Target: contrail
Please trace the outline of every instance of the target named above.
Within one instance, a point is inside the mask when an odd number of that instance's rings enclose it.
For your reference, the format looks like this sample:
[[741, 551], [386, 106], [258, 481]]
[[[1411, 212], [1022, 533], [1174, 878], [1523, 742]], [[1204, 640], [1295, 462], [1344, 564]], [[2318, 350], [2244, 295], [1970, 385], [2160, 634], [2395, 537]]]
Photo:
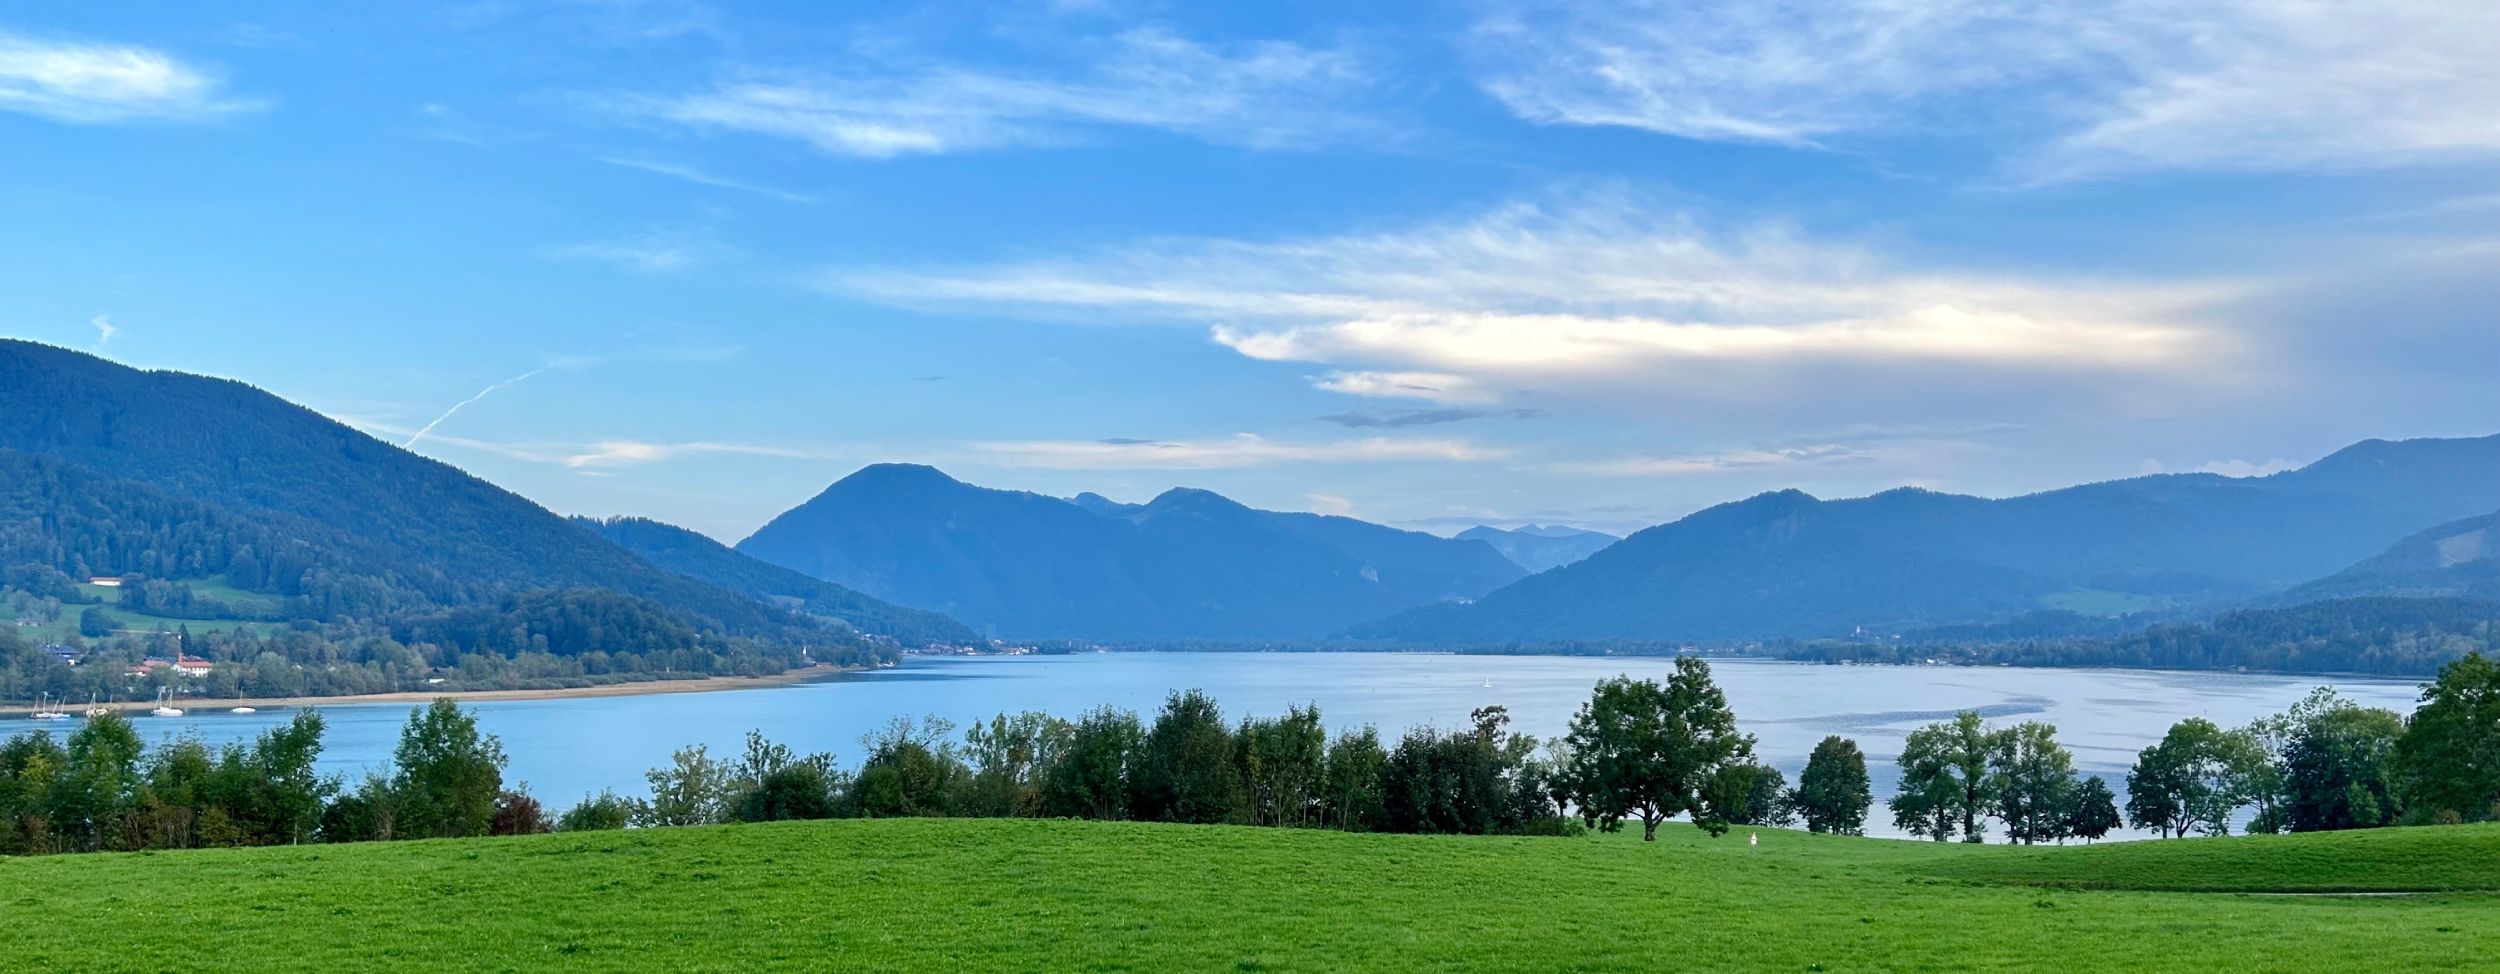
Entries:
[[555, 364], [550, 364], [488, 386], [473, 396], [454, 405], [418, 430], [401, 445], [403, 449], [409, 448], [463, 408], [480, 400], [493, 393], [555, 368]]

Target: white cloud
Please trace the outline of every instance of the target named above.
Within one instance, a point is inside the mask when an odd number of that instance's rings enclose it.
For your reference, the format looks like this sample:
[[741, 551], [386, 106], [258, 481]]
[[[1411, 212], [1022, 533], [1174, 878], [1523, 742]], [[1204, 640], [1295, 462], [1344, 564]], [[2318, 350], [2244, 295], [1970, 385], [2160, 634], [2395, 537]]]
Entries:
[[2239, 459], [2215, 460], [2209, 461], [2197, 468], [2198, 472], [2208, 473], [2237, 478], [2260, 477], [2297, 469], [2304, 464], [2281, 458], [2276, 458], [2260, 462], [2255, 462]]
[[91, 324], [97, 331], [97, 339], [92, 347], [99, 351], [111, 343], [118, 333], [120, 329], [112, 323], [107, 315], [98, 315], [91, 319]]
[[[1313, 386], [1327, 391], [1367, 397], [1421, 399], [1444, 404], [1488, 403], [1497, 400], [1498, 396], [1468, 377], [1449, 373], [1361, 371], [1337, 371], [1313, 378]], [[1219, 328], [1217, 340], [1255, 358], [1290, 358], [1282, 347], [1273, 347], [1254, 336], [1243, 338], [1258, 352], [1229, 340], [1226, 332]]]
[[557, 462], [572, 468], [600, 468], [652, 463], [690, 456], [713, 455], [755, 456], [791, 459], [826, 459], [820, 452], [775, 446], [718, 441], [658, 442], [627, 440], [606, 440], [561, 457]]
[[1574, 396], [1597, 388], [1666, 387], [1684, 380], [1759, 384], [1805, 368], [1832, 366], [1863, 373], [1924, 368], [1943, 383], [1991, 374], [2179, 375], [2210, 370], [2234, 348], [2231, 338], [2199, 321], [2204, 309], [2242, 287], [1932, 273], [1903, 269], [1862, 247], [1815, 241], [1778, 228], [1716, 233], [1692, 218], [1609, 196], [1499, 209], [1485, 216], [1392, 232], [1276, 242], [1165, 240], [1077, 258], [936, 270], [835, 269], [818, 282], [834, 292], [909, 305], [1119, 316], [1206, 324], [1214, 340], [1251, 358], [1328, 365], [1320, 387], [1358, 395], [1402, 395], [1447, 402], [1486, 402], [1521, 390]]
[[200, 119], [247, 109], [251, 105], [227, 97], [217, 77], [158, 50], [138, 46], [43, 40], [0, 32], [0, 111], [14, 111], [71, 123], [106, 123], [145, 119]]
[[1007, 466], [1079, 470], [1110, 469], [1225, 469], [1285, 463], [1356, 463], [1417, 461], [1474, 462], [1501, 459], [1505, 453], [1463, 440], [1371, 438], [1305, 443], [1281, 442], [1246, 433], [1225, 439], [1169, 442], [1131, 439], [1004, 441], [972, 444], [972, 449], [987, 460]]
[[593, 241], [546, 249], [541, 255], [554, 260], [605, 263], [643, 274], [667, 274], [722, 254], [725, 248], [705, 234], [674, 230], [652, 229], [604, 241]]
[[1369, 128], [1345, 107], [1347, 96], [1369, 83], [1368, 72], [1352, 52], [1269, 41], [1220, 50], [1160, 31], [1143, 29], [1120, 34], [1100, 50], [1088, 50], [1090, 69], [1068, 77], [940, 66], [834, 74], [754, 70], [704, 91], [673, 96], [616, 98], [614, 108], [698, 129], [744, 132], [798, 140], [829, 154], [873, 159], [1075, 141], [1097, 127], [1132, 127], [1168, 130], [1211, 142], [1266, 148], [1292, 148], [1338, 141]]
[[1353, 516], [1357, 509], [1355, 503], [1347, 498], [1316, 492], [1310, 492], [1303, 495], [1312, 512], [1325, 515], [1342, 516]]
[[1659, 2], [1553, 3], [1487, 18], [1473, 34], [1481, 85], [1523, 118], [1542, 123], [1627, 126], [1698, 139], [1803, 144], [1856, 135], [1925, 131], [1967, 135], [1973, 127], [2040, 142], [2023, 167], [2033, 178], [2056, 179], [2155, 169], [2324, 169], [2395, 166], [2500, 154], [2500, 7], [2480, 0], [2386, 0], [2365, 4], [2315, 0], [2051, 0], [2013, 4], [1976, 0], [1663, 0]]

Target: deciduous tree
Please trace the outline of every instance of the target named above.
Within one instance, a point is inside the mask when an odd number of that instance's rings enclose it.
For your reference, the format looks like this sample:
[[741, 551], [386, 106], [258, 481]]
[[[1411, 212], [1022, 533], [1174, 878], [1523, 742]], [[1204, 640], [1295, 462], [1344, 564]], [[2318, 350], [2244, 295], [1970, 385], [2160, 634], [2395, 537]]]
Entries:
[[1612, 832], [1628, 817], [1642, 823], [1644, 841], [1653, 841], [1658, 824], [1678, 814], [1692, 813], [1696, 825], [1716, 835], [1726, 831], [1725, 818], [1707, 800], [1723, 769], [1749, 761], [1754, 740], [1737, 732], [1734, 714], [1711, 677], [1708, 665], [1696, 657], [1678, 657], [1667, 683], [1621, 677], [1603, 681], [1574, 717], [1566, 738], [1572, 763], [1564, 772], [1576, 805], [1587, 822]]
[[1872, 800], [1870, 782], [1863, 753], [1853, 740], [1829, 735], [1815, 746], [1788, 801], [1803, 819], [1810, 832], [1861, 835]]

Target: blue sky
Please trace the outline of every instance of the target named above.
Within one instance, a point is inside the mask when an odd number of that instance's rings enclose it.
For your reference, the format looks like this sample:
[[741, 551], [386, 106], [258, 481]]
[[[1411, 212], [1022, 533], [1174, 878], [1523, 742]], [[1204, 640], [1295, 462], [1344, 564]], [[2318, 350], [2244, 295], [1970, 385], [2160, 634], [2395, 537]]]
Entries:
[[0, 13], [0, 333], [93, 350], [125, 363], [238, 377], [571, 513], [655, 515], [732, 540], [865, 462], [920, 461], [988, 485], [1141, 499], [1175, 484], [1213, 488], [1264, 507], [1338, 512], [1434, 530], [1538, 520], [1621, 531], [1780, 486], [1845, 497], [1907, 483], [1997, 496], [2154, 470], [2264, 471], [2363, 438], [2500, 432], [2500, 7], [2463, 0], [2320, 2], [1739, 2], [1512, 4], [705, 4], [641, 0], [445, 4], [63, 4]]

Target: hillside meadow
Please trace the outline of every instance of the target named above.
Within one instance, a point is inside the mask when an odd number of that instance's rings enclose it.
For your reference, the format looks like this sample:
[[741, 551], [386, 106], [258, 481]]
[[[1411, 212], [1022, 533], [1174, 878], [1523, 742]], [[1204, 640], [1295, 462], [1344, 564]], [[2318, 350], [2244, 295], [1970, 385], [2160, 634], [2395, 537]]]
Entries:
[[[1677, 825], [1649, 845], [1619, 834], [1570, 839], [1349, 834], [1324, 831], [1061, 821], [892, 819], [558, 834], [525, 837], [0, 860], [0, 966], [26, 971], [1187, 970], [2253, 971], [2474, 969], [2500, 953], [2500, 825], [2030, 849], [1847, 838], [1740, 829], [1719, 840]], [[2403, 896], [2280, 895], [2332, 889]]]

